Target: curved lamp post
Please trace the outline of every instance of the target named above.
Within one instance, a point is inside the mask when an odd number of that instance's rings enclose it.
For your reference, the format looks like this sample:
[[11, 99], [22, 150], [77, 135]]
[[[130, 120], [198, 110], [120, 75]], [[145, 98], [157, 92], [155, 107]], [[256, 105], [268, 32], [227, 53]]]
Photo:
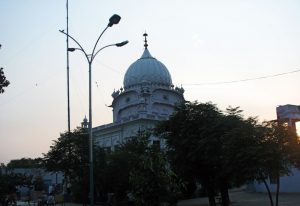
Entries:
[[109, 28], [107, 27], [111, 27], [115, 24], [118, 24], [121, 18], [119, 15], [115, 14], [109, 19], [109, 22], [105, 29], [102, 32], [98, 38], [94, 46], [93, 50], [91, 54], [88, 54], [83, 48], [77, 40], [67, 33], [64, 32], [64, 30], [59, 30], [59, 31], [67, 36], [71, 39], [77, 44], [79, 48], [68, 48], [68, 51], [71, 52], [78, 50], [82, 51], [86, 58], [88, 62], [89, 68], [89, 171], [90, 193], [90, 205], [93, 206], [94, 204], [94, 188], [93, 167], [93, 144], [92, 123], [92, 89], [91, 85], [92, 79], [92, 65], [93, 61], [99, 52], [104, 49], [108, 47], [114, 46], [121, 47], [127, 44], [128, 42], [129, 41], [124, 41], [119, 43], [107, 45], [101, 48], [96, 51], [97, 45], [104, 32]]

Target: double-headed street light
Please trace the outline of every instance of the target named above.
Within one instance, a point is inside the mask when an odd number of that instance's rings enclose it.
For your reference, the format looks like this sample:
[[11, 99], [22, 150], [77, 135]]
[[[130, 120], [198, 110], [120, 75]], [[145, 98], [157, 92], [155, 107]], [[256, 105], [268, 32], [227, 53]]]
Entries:
[[90, 205], [93, 206], [94, 204], [94, 189], [93, 168], [93, 144], [92, 123], [92, 88], [91, 84], [92, 80], [92, 65], [93, 61], [99, 52], [104, 49], [108, 47], [114, 46], [121, 47], [127, 44], [128, 42], [129, 41], [124, 41], [119, 43], [107, 45], [101, 48], [96, 51], [97, 45], [104, 32], [109, 28], [107, 27], [111, 27], [115, 24], [118, 24], [121, 18], [119, 15], [115, 14], [109, 19], [109, 22], [105, 29], [102, 32], [98, 38], [94, 46], [93, 50], [91, 54], [86, 53], [86, 52], [77, 40], [67, 33], [65, 33], [63, 29], [59, 31], [64, 34], [70, 38], [77, 44], [79, 48], [68, 48], [68, 52], [72, 52], [76, 50], [79, 50], [83, 52], [88, 62], [89, 68], [89, 172], [90, 192], [89, 190], [90, 196]]

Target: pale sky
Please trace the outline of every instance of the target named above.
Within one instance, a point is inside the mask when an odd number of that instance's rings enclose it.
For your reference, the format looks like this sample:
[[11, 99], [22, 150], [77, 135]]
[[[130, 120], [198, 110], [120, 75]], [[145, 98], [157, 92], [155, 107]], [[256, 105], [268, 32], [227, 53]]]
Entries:
[[[76, 38], [89, 53], [100, 33], [106, 27], [109, 17], [116, 13], [122, 17], [120, 23], [107, 30], [100, 42], [99, 47], [129, 39], [129, 44], [121, 48], [107, 48], [98, 55], [93, 64], [93, 127], [112, 122], [112, 112], [109, 106], [112, 101], [111, 92], [122, 87], [124, 74], [129, 66], [143, 54], [143, 32], [148, 32], [149, 53], [167, 66], [172, 78], [173, 84], [184, 87], [186, 100], [204, 102], [210, 101], [218, 105], [221, 110], [229, 106], [240, 106], [244, 111], [245, 116], [259, 116], [260, 120], [276, 119], [276, 106], [287, 104], [299, 105], [300, 73], [300, 0], [150, 0], [105, 1], [95, 0], [69, 0], [69, 34]], [[4, 94], [0, 94], [0, 162], [6, 163], [12, 159], [27, 157], [40, 157], [49, 150], [52, 140], [57, 139], [60, 133], [67, 130], [66, 37], [57, 30], [66, 28], [66, 0], [0, 0], [0, 45], [0, 67], [4, 68], [5, 75], [11, 83]], [[81, 52], [72, 52], [70, 56], [71, 129], [76, 128], [88, 113], [88, 65]], [[238, 81], [253, 78], [270, 77], [248, 81]], [[77, 46], [70, 41], [70, 47]]]

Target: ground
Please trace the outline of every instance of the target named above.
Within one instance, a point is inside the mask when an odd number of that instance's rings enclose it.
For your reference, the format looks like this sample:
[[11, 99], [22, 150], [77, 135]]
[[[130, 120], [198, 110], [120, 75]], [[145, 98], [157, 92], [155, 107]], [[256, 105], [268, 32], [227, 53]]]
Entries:
[[[242, 191], [236, 191], [232, 192], [231, 190], [230, 195], [230, 197], [232, 202], [231, 205], [234, 206], [269, 206], [270, 204], [268, 197], [266, 193], [257, 193], [251, 192], [253, 193]], [[279, 206], [300, 206], [300, 193], [296, 193], [292, 194], [280, 194], [279, 201]], [[193, 199], [185, 200], [179, 201], [179, 202], [177, 206], [209, 206], [208, 202], [208, 198], [197, 198]], [[82, 206], [82, 204], [66, 203], [64, 204], [55, 204], [58, 206]], [[17, 206], [28, 206], [28, 202], [21, 202], [17, 201]], [[32, 204], [32, 206], [36, 206], [36, 204]]]
[[[230, 196], [232, 203], [231, 205], [236, 206], [265, 206], [270, 205], [270, 202], [267, 194], [265, 193], [252, 193], [241, 191], [237, 191], [235, 192], [230, 192]], [[282, 206], [300, 206], [300, 193], [296, 194], [280, 194], [279, 201], [279, 205]], [[179, 202], [178, 206], [208, 206], [208, 198], [195, 198], [197, 199], [184, 200]], [[275, 194], [274, 196], [274, 202], [275, 200]]]

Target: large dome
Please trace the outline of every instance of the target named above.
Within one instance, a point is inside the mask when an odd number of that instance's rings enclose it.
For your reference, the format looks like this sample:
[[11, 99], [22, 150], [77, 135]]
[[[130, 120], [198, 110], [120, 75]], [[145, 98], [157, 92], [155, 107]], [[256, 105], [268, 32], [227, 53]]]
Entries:
[[139, 59], [132, 64], [130, 66], [126, 72], [125, 76], [124, 77], [124, 88], [128, 88], [133, 86], [140, 85], [144, 83], [155, 84], [165, 86], [171, 86], [172, 84], [171, 76], [168, 70], [164, 64], [152, 57], [146, 46], [143, 54], [140, 59]]

